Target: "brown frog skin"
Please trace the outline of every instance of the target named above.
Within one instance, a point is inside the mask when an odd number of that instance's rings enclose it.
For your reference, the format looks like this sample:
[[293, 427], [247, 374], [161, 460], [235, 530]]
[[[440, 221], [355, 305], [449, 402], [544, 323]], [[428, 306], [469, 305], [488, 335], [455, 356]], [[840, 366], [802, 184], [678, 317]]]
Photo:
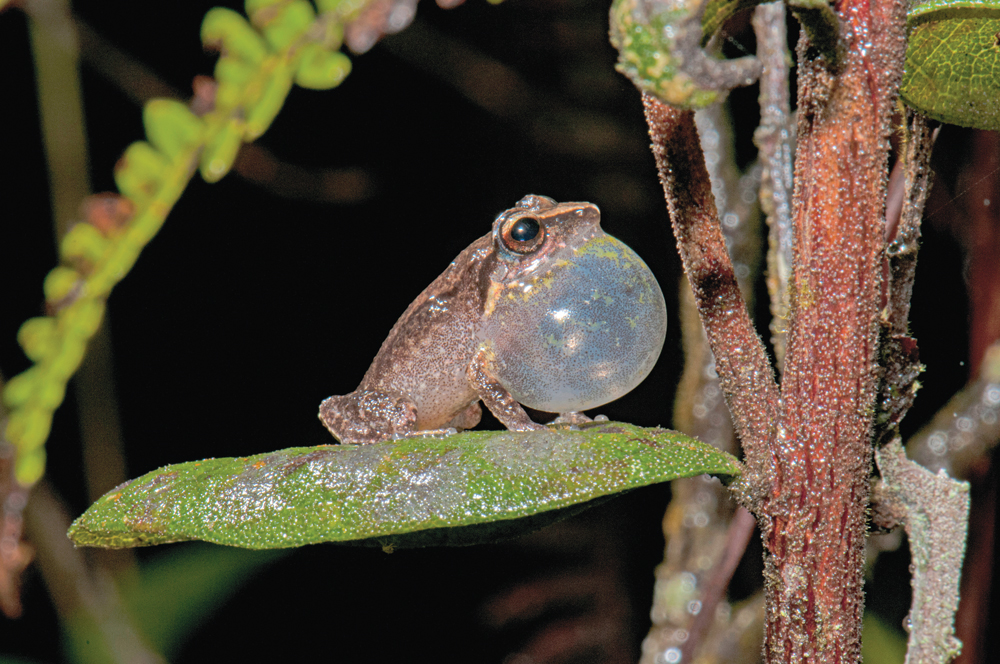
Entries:
[[497, 217], [491, 232], [472, 243], [409, 306], [388, 335], [357, 389], [350, 394], [329, 397], [320, 404], [319, 419], [341, 443], [371, 443], [426, 430], [473, 428], [481, 419], [480, 399], [509, 430], [523, 431], [545, 428], [531, 420], [525, 411], [489, 370], [488, 356], [476, 334], [502, 288], [525, 274], [544, 267], [553, 254], [583, 243], [601, 231], [599, 208], [584, 202], [557, 203], [548, 197], [529, 195]]

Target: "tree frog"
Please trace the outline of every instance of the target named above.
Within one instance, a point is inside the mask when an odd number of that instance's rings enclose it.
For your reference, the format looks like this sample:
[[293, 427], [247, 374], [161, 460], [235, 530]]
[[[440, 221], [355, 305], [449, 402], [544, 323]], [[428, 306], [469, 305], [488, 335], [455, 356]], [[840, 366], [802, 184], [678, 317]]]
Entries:
[[578, 412], [611, 402], [633, 389], [649, 374], [659, 355], [665, 338], [667, 315], [663, 294], [648, 267], [629, 247], [601, 230], [599, 207], [587, 202], [557, 202], [544, 196], [528, 195], [496, 218], [491, 232], [472, 243], [412, 302], [394, 326], [355, 392], [327, 398], [320, 404], [319, 419], [341, 443], [370, 443], [426, 431], [473, 428], [481, 418], [480, 400], [508, 429], [522, 431], [544, 428], [530, 419], [521, 404], [540, 411], [562, 413], [567, 421], [586, 420]]

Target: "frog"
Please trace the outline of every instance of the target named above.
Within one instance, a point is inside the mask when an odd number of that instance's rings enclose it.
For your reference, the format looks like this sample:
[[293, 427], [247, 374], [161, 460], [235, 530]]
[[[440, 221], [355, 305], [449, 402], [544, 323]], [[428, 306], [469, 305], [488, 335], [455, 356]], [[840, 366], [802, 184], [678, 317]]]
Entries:
[[410, 304], [392, 328], [355, 392], [329, 397], [321, 402], [318, 416], [328, 431], [343, 444], [366, 444], [416, 435], [445, 434], [475, 427], [482, 417], [481, 402], [510, 431], [531, 431], [546, 428], [531, 419], [524, 408], [560, 414], [559, 421], [574, 424], [589, 419], [582, 413], [619, 398], [645, 379], [660, 355], [666, 333], [667, 313], [662, 291], [648, 266], [627, 245], [602, 231], [600, 208], [589, 202], [557, 202], [549, 197], [530, 194], [496, 217], [490, 232], [473, 242]]

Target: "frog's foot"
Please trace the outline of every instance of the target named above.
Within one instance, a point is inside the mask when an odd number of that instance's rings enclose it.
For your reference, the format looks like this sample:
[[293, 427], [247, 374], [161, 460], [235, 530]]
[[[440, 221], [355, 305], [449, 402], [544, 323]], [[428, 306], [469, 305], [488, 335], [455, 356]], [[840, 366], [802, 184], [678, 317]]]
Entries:
[[442, 438], [457, 434], [458, 430], [453, 427], [426, 430], [419, 430], [411, 431], [407, 433], [395, 434], [389, 439], [393, 440], [399, 440], [409, 438]]
[[347, 395], [329, 397], [320, 404], [319, 417], [327, 429], [342, 443], [354, 444], [379, 442], [397, 435], [405, 435], [413, 431], [417, 417], [415, 404], [405, 396], [384, 393], [372, 390], [357, 390]]
[[562, 413], [549, 424], [558, 425], [569, 425], [574, 426], [593, 421], [590, 417], [581, 412], [573, 411]]
[[480, 349], [467, 368], [467, 375], [470, 383], [481, 400], [499, 421], [511, 431], [528, 431], [545, 429], [543, 425], [533, 422], [521, 406], [490, 372], [487, 364], [488, 356], [486, 349]]

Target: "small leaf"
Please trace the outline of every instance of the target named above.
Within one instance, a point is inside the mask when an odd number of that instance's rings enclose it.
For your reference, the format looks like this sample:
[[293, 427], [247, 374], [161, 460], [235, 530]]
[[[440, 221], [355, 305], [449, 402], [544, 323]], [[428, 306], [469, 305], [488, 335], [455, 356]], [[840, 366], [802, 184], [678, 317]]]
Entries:
[[38, 383], [40, 371], [39, 367], [35, 365], [16, 375], [9, 379], [3, 389], [2, 393], [3, 403], [10, 409], [19, 408], [27, 402], [33, 394]]
[[55, 351], [57, 341], [56, 322], [53, 317], [36, 317], [29, 319], [22, 324], [17, 334], [17, 339], [26, 356], [34, 362], [38, 362]]
[[1000, 0], [932, 0], [914, 6], [908, 13], [907, 23], [910, 30], [901, 93], [906, 103], [927, 116], [947, 123], [990, 130], [1000, 130], [1000, 108], [996, 102], [1000, 97]]
[[169, 169], [169, 163], [165, 157], [146, 141], [138, 141], [131, 144], [115, 166], [114, 176], [117, 187], [121, 193], [137, 202], [144, 202], [155, 195], [165, 175]]
[[286, 48], [303, 35], [315, 19], [315, 13], [311, 5], [305, 0], [293, 0], [286, 5], [279, 8], [273, 19], [263, 26], [263, 32], [266, 40], [274, 51], [280, 51]]
[[[8, 439], [16, 440], [20, 448], [20, 454], [35, 450], [41, 447], [47, 438], [52, 422], [51, 413], [35, 408], [17, 410], [9, 415], [6, 434]], [[31, 477], [39, 470], [44, 470], [44, 456], [41, 468], [33, 467], [25, 472]], [[19, 481], [30, 487], [37, 478], [29, 483], [23, 482], [20, 467], [16, 471]], [[37, 381], [31, 388], [37, 387]]]
[[65, 266], [57, 266], [48, 273], [43, 282], [43, 291], [46, 302], [54, 305], [59, 303], [69, 296], [79, 285], [82, 280], [81, 276], [75, 269]]
[[83, 260], [89, 263], [97, 263], [111, 244], [105, 235], [97, 228], [89, 223], [76, 223], [69, 229], [60, 244], [60, 253], [63, 258], [70, 260]]
[[677, 432], [615, 423], [595, 423], [577, 431], [547, 429], [533, 432], [466, 432], [443, 438], [411, 438], [368, 445], [341, 445], [290, 449], [238, 459], [212, 459], [169, 466], [129, 482], [106, 494], [73, 523], [69, 533], [76, 545], [122, 548], [196, 539], [249, 548], [282, 548], [329, 541], [394, 546], [421, 546], [431, 544], [467, 544], [513, 536], [564, 515], [557, 510], [580, 509], [588, 502], [649, 484], [708, 473], [739, 475], [742, 467], [732, 456]]
[[343, 53], [338, 51], [334, 52], [328, 51], [318, 44], [311, 44], [305, 48], [295, 75], [295, 83], [301, 87], [318, 90], [325, 90], [338, 86], [351, 71], [351, 60]]
[[105, 308], [103, 300], [87, 299], [80, 299], [66, 310], [62, 323], [67, 328], [68, 336], [74, 336], [89, 339], [99, 329]]
[[247, 113], [244, 134], [244, 140], [249, 143], [262, 135], [274, 120], [283, 105], [292, 85], [292, 76], [286, 68], [278, 68], [273, 73], [258, 101]]
[[223, 56], [218, 61], [213, 73], [218, 85], [215, 95], [216, 107], [227, 109], [234, 108], [240, 105], [245, 95], [246, 89], [258, 70], [244, 61], [230, 56]]
[[205, 124], [182, 103], [175, 100], [163, 99], [154, 99], [146, 104], [143, 111], [143, 120], [147, 135], [151, 143], [161, 152], [170, 159], [174, 159], [184, 150], [194, 147], [200, 141]]
[[214, 7], [207, 12], [201, 27], [201, 38], [204, 45], [211, 48], [222, 48], [224, 56], [230, 55], [254, 65], [260, 65], [268, 55], [267, 47], [264, 41], [243, 16], [233, 10], [221, 7]]
[[229, 172], [241, 147], [244, 130], [244, 124], [242, 120], [232, 119], [213, 136], [202, 153], [200, 161], [200, 171], [204, 180], [210, 183], [217, 182]]

